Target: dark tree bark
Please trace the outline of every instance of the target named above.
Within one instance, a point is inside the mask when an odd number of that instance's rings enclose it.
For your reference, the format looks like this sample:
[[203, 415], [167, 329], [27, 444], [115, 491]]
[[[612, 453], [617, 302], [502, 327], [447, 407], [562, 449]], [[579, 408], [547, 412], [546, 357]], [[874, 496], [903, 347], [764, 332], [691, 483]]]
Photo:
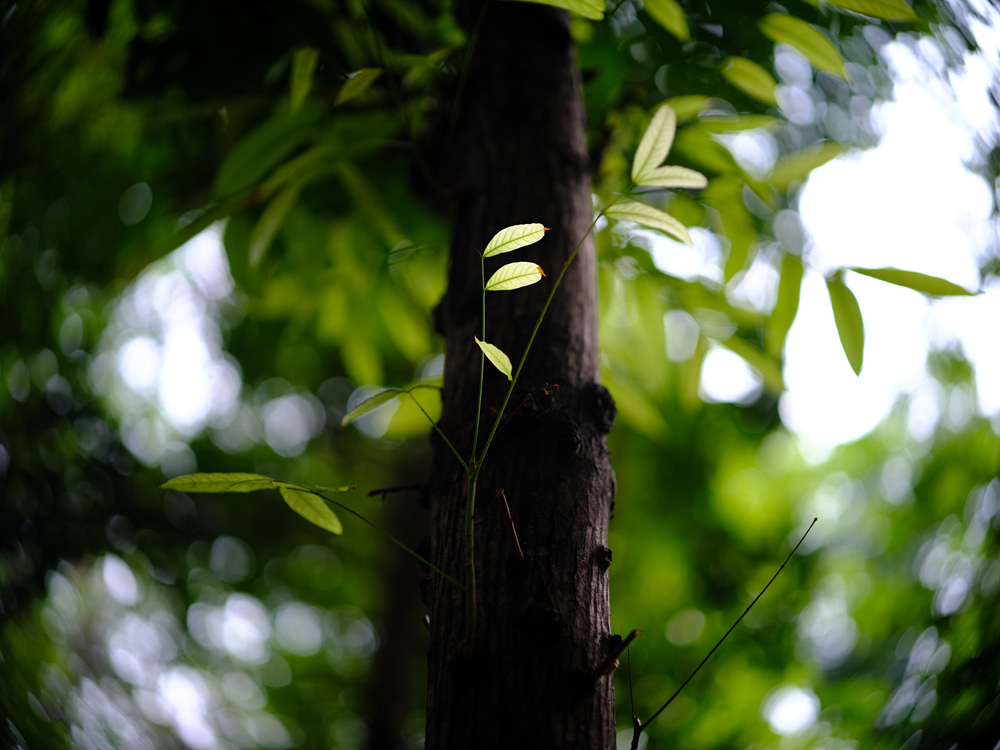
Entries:
[[[615, 416], [613, 401], [599, 382], [594, 248], [588, 233], [592, 212], [581, 83], [565, 13], [545, 6], [502, 2], [489, 4], [474, 48], [449, 159], [448, 186], [454, 191], [452, 253], [448, 291], [438, 311], [438, 324], [447, 341], [442, 429], [467, 457], [471, 450], [481, 356], [473, 338], [481, 332], [479, 254], [496, 231], [515, 223], [541, 222], [551, 229], [539, 244], [487, 261], [487, 278], [497, 266], [517, 259], [538, 262], [549, 276], [530, 288], [488, 294], [486, 338], [517, 362], [560, 269], [580, 241], [584, 242], [549, 309], [480, 475], [475, 516], [477, 627], [470, 654], [463, 651], [466, 611], [463, 593], [436, 575], [428, 579], [425, 593], [430, 613], [427, 748], [575, 748], [611, 748], [614, 743], [613, 678], [592, 674], [614, 646], [609, 621], [606, 533], [614, 498], [614, 479], [605, 442]], [[465, 472], [446, 446], [437, 439], [431, 492], [432, 560], [451, 575], [463, 580], [464, 518], [467, 492]], [[481, 445], [509, 382], [487, 362]], [[514, 557], [497, 492], [503, 488], [527, 559]], [[472, 29], [481, 5], [469, 2], [460, 8], [466, 28]]]

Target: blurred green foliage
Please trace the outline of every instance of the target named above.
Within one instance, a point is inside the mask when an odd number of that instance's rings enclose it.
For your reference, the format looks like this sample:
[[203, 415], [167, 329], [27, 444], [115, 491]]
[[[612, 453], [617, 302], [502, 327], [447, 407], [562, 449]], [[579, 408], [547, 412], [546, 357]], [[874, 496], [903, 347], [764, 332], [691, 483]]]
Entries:
[[[276, 494], [196, 498], [157, 489], [163, 478], [197, 470], [258, 472], [310, 484], [359, 486], [347, 502], [413, 546], [420, 546], [425, 520], [419, 494], [429, 456], [425, 418], [409, 403], [385, 407], [341, 431], [340, 420], [375, 385], [405, 386], [440, 378], [442, 343], [433, 330], [433, 312], [445, 281], [448, 187], [437, 180], [465, 43], [448, 2], [137, 3], [69, 1], [12, 5], [0, 18], [0, 605], [0, 738], [18, 747], [420, 747], [424, 640], [417, 565], [348, 517], [344, 537], [330, 537], [287, 511]], [[628, 746], [632, 704], [642, 720], [653, 713], [760, 589], [813, 516], [821, 518], [803, 549], [712, 662], [642, 736], [648, 747], [992, 747], [1000, 736], [1000, 665], [998, 520], [1000, 448], [995, 424], [974, 412], [974, 374], [955, 351], [934, 355], [936, 430], [920, 438], [908, 427], [928, 406], [904, 400], [876, 432], [821, 459], [808, 458], [780, 423], [781, 355], [807, 259], [794, 211], [796, 191], [810, 170], [850, 147], [875, 143], [866, 112], [891, 89], [878, 49], [903, 27], [811, 4], [662, 2], [615, 4], [600, 23], [575, 16], [598, 200], [624, 185], [636, 143], [654, 106], [668, 98], [681, 124], [670, 160], [706, 172], [712, 181], [702, 195], [669, 197], [670, 213], [715, 233], [716, 273], [681, 279], [654, 264], [652, 240], [603, 228], [599, 234], [603, 375], [620, 409], [612, 442], [619, 503], [611, 530], [613, 630], [643, 629], [618, 673], [619, 723]], [[729, 348], [760, 371], [765, 388], [747, 405], [705, 403], [698, 393], [701, 364], [716, 343]], [[761, 70], [807, 96], [820, 116], [790, 119], [761, 88]], [[740, 281], [751, 267], [769, 268], [780, 282], [777, 300], [762, 308], [741, 294]], [[807, 46], [809, 84], [782, 79], [774, 40]], [[735, 158], [729, 137], [749, 131], [774, 150], [765, 169]], [[947, 9], [919, 2], [913, 31], [950, 40]], [[778, 16], [789, 9], [827, 42]]]

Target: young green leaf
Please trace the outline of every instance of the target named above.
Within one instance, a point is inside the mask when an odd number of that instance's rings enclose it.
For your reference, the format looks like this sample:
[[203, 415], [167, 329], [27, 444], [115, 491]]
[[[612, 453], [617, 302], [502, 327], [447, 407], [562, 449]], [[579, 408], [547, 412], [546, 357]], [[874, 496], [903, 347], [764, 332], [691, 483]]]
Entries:
[[290, 87], [290, 114], [294, 114], [302, 106], [312, 87], [314, 70], [318, 61], [319, 53], [316, 48], [305, 48], [295, 52], [293, 57]]
[[396, 398], [405, 391], [399, 389], [389, 388], [383, 390], [360, 403], [348, 412], [343, 418], [341, 424], [342, 428], [364, 415]]
[[889, 283], [914, 290], [929, 296], [973, 296], [978, 293], [970, 291], [963, 287], [941, 278], [916, 272], [892, 268], [864, 268], [854, 267], [849, 269], [857, 273]]
[[654, 115], [639, 144], [634, 157], [631, 174], [633, 182], [641, 185], [643, 179], [663, 163], [671, 148], [676, 130], [676, 114], [670, 105], [662, 105]]
[[681, 42], [686, 43], [691, 40], [690, 31], [685, 12], [676, 0], [644, 0], [643, 7], [659, 24]]
[[477, 344], [491, 363], [510, 380], [512, 380], [512, 365], [510, 359], [504, 352], [494, 345], [481, 341], [477, 338], [474, 338]]
[[645, 226], [663, 231], [689, 245], [693, 245], [691, 238], [685, 227], [677, 219], [662, 211], [647, 205], [635, 202], [623, 202], [614, 204], [605, 209], [605, 215], [611, 218], [629, 220]]
[[338, 93], [334, 102], [334, 106], [340, 105], [358, 96], [362, 93], [378, 78], [382, 71], [382, 68], [363, 68], [350, 74]]
[[707, 186], [707, 177], [698, 171], [678, 166], [662, 166], [648, 172], [635, 183], [639, 186], [665, 188], [703, 188]]
[[829, 72], [843, 78], [845, 77], [843, 58], [832, 42], [812, 25], [801, 19], [785, 13], [772, 13], [765, 16], [759, 23], [762, 32], [774, 42], [788, 44], [802, 54], [818, 70]]
[[776, 105], [775, 90], [777, 83], [771, 74], [758, 64], [748, 59], [740, 57], [729, 57], [722, 61], [720, 71], [725, 79], [731, 84], [749, 96], [766, 104]]
[[319, 495], [313, 492], [287, 487], [280, 487], [280, 494], [288, 506], [298, 514], [315, 525], [337, 535], [343, 534], [343, 528], [340, 519]]
[[161, 485], [161, 489], [198, 493], [247, 493], [260, 490], [273, 489], [279, 487], [279, 481], [267, 476], [249, 473], [196, 473], [170, 479]]
[[490, 277], [485, 286], [485, 291], [505, 291], [519, 288], [536, 283], [545, 275], [541, 267], [534, 263], [528, 262], [514, 262], [501, 267]]
[[843, 282], [840, 273], [826, 279], [836, 325], [843, 349], [855, 374], [859, 376], [863, 363], [864, 335], [863, 318], [856, 297]]
[[509, 252], [537, 242], [542, 239], [547, 228], [539, 223], [513, 225], [501, 230], [495, 234], [483, 252], [482, 257], [485, 258]]

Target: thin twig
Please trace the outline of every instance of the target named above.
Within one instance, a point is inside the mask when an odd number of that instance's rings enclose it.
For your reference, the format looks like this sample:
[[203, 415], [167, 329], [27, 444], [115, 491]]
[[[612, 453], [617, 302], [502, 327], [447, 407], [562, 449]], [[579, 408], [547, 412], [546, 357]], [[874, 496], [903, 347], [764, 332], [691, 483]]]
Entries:
[[[688, 677], [667, 701], [645, 722], [646, 727], [654, 720], [668, 707], [700, 670], [709, 659], [738, 625], [750, 610], [760, 599], [784, 568], [801, 545], [817, 521], [815, 517], [812, 522], [785, 560], [765, 586], [739, 617]], [[643, 727], [640, 723], [634, 731], [633, 742], [633, 747], [637, 747], [637, 738]]]
[[498, 499], [502, 502], [509, 539], [512, 548], [518, 560], [524, 560], [525, 558], [523, 551], [520, 545], [516, 530], [505, 494], [504, 489], [501, 488], [495, 491]]
[[613, 673], [619, 666], [618, 658], [628, 647], [634, 639], [643, 633], [634, 628], [626, 637], [598, 667], [592, 672], [595, 679]]

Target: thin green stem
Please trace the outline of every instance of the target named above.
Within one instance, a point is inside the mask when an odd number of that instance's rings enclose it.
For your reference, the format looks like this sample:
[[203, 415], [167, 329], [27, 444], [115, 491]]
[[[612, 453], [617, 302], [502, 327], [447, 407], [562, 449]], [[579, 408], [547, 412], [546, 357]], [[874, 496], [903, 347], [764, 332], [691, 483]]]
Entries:
[[[481, 418], [482, 405], [484, 381], [485, 361], [485, 352], [481, 351], [479, 381], [479, 387], [475, 418], [474, 438], [472, 443], [470, 463], [475, 463], [477, 459], [478, 440]], [[481, 282], [482, 316], [481, 335], [484, 342], [486, 341], [486, 304], [485, 275], [485, 258], [481, 256]]]
[[349, 507], [316, 491], [316, 494], [331, 504], [361, 520], [413, 557], [463, 591], [467, 588], [458, 581], [427, 560], [405, 544], [360, 513]]
[[450, 449], [467, 473], [470, 471], [469, 466], [464, 460], [456, 448], [447, 437], [436, 423], [412, 394], [412, 389], [404, 391], [411, 399], [428, 420], [433, 428], [439, 435], [447, 446]]
[[465, 586], [466, 610], [466, 634], [464, 646], [467, 651], [471, 651], [475, 638], [477, 621], [474, 528], [474, 518], [475, 502], [479, 469], [475, 467], [469, 477], [465, 521]]

